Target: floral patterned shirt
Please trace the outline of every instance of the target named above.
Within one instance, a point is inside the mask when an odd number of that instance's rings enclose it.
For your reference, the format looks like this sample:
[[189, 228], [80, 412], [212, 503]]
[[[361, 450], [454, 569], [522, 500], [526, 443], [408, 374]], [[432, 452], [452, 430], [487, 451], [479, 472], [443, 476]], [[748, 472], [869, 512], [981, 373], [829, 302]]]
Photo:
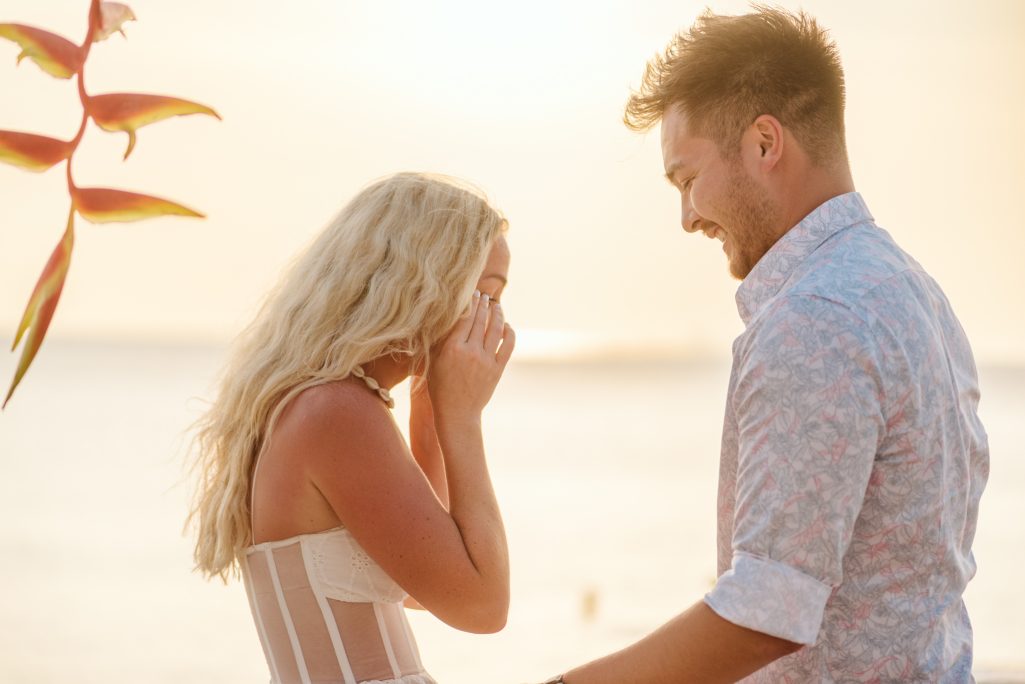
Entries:
[[718, 582], [704, 600], [716, 613], [735, 624], [806, 645], [744, 680], [750, 682], [972, 682], [972, 630], [961, 595], [976, 569], [971, 546], [989, 465], [986, 433], [977, 415], [979, 394], [976, 369], [967, 339], [939, 285], [874, 222], [859, 193], [848, 193], [828, 200], [785, 234], [759, 261], [737, 291], [737, 304], [747, 330], [736, 339], [722, 443], [718, 513]]

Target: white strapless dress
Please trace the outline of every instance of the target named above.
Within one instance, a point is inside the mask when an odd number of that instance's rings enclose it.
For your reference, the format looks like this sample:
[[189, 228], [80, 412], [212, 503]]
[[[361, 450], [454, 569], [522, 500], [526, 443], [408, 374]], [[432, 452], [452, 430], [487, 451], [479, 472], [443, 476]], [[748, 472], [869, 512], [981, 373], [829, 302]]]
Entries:
[[248, 546], [241, 564], [247, 595], [274, 684], [437, 684], [424, 670], [402, 603], [407, 594], [371, 559], [344, 527]]

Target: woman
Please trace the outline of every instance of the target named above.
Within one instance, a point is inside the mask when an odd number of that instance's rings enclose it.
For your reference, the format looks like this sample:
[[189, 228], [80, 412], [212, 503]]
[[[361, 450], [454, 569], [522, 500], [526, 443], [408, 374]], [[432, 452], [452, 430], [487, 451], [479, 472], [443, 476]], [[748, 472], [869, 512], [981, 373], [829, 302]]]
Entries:
[[[274, 682], [385, 682], [429, 684], [402, 608], [407, 596], [456, 629], [484, 633], [503, 628], [509, 603], [508, 557], [504, 530], [486, 466], [481, 433], [481, 415], [513, 350], [514, 336], [497, 301], [506, 283], [509, 258], [503, 218], [481, 197], [446, 178], [401, 173], [371, 185], [350, 202], [289, 271], [246, 334], [223, 379], [218, 398], [201, 421], [197, 438], [200, 485], [190, 519], [198, 522], [197, 567], [208, 576], [241, 573]], [[412, 374], [410, 451], [392, 417], [389, 389]]]

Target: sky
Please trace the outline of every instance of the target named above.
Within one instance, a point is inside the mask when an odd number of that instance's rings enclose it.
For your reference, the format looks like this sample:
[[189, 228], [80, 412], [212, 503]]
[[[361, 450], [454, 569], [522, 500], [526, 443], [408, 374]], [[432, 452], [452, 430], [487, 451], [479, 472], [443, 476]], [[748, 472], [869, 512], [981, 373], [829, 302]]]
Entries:
[[[131, 159], [121, 162], [127, 138], [90, 127], [74, 163], [78, 184], [128, 189], [173, 199], [208, 214], [205, 220], [170, 218], [127, 224], [79, 225], [72, 267], [49, 335], [64, 338], [224, 344], [246, 324], [285, 266], [359, 189], [375, 178], [406, 169], [458, 175], [480, 186], [509, 219], [513, 263], [504, 305], [526, 355], [611, 352], [726, 357], [741, 326], [733, 298], [736, 287], [717, 243], [680, 229], [677, 193], [663, 180], [658, 128], [645, 135], [629, 132], [620, 121], [624, 103], [648, 60], [703, 10], [704, 2], [368, 2], [325, 0], [290, 3], [133, 0], [138, 21], [94, 49], [86, 69], [88, 92], [139, 92], [178, 96], [210, 105], [224, 118], [185, 117], [143, 128]], [[957, 312], [982, 363], [1025, 365], [1025, 228], [1021, 219], [1025, 142], [1025, 2], [858, 2], [811, 0], [782, 6], [807, 10], [832, 32], [846, 70], [848, 144], [854, 178], [879, 223], [939, 281]], [[68, 203], [61, 166], [39, 175], [0, 165], [0, 339], [10, 341], [37, 277], [63, 230]], [[53, 80], [27, 60], [16, 68], [17, 45], [0, 40], [0, 128], [72, 138], [81, 115], [73, 82]], [[79, 42], [84, 34], [88, 0], [0, 0], [0, 19], [46, 28]], [[741, 13], [748, 5], [731, 0], [709, 4], [720, 13]]]

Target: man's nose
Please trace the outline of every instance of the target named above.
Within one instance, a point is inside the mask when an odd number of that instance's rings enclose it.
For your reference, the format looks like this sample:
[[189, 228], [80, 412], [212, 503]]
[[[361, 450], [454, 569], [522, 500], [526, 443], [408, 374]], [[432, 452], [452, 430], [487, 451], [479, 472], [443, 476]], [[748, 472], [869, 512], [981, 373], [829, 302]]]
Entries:
[[687, 200], [683, 198], [682, 205], [682, 226], [685, 231], [689, 233], [695, 232], [699, 230], [699, 226], [701, 219], [700, 215], [696, 212]]

